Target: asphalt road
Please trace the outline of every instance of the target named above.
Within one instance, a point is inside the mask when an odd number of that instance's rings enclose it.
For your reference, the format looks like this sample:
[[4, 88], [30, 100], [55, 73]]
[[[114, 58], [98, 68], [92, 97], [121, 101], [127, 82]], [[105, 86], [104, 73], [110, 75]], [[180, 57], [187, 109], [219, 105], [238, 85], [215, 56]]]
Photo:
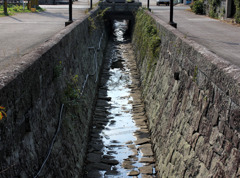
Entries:
[[[65, 27], [65, 22], [68, 21], [68, 5], [46, 5], [41, 6], [47, 10], [45, 12], [37, 13], [25, 13], [7, 17], [0, 17], [0, 71], [18, 60], [20, 56], [24, 55], [40, 44], [47, 40], [55, 34]], [[240, 66], [240, 27], [233, 26], [205, 16], [196, 15], [186, 10], [189, 6], [174, 6], [174, 20], [178, 26], [178, 30], [185, 34], [191, 39], [207, 47], [211, 51], [236, 65]], [[89, 6], [89, 0], [82, 0], [80, 1], [74, 2], [73, 9], [73, 19], [83, 18], [85, 15], [85, 11]], [[156, 6], [154, 1], [150, 1], [150, 7], [153, 13], [163, 20], [167, 22], [169, 21], [169, 6]], [[144, 7], [147, 7], [147, 0], [142, 1]], [[93, 4], [97, 2], [97, 0], [93, 0]]]
[[[47, 5], [42, 7], [46, 9], [46, 11], [38, 13], [27, 13], [17, 14], [13, 16], [3, 17], [0, 18], [0, 70], [5, 69], [5, 68], [20, 59], [19, 57], [31, 51], [35, 47], [39, 45], [47, 40], [55, 34], [65, 27], [65, 23], [69, 18], [68, 5]], [[85, 4], [84, 1], [79, 2], [75, 2], [73, 6], [73, 20], [81, 18], [85, 16], [85, 9], [89, 8], [88, 1], [85, 0]]]
[[[189, 38], [204, 46], [217, 55], [221, 57], [235, 65], [240, 66], [240, 27], [235, 25], [228, 24], [224, 22], [204, 16], [200, 15], [196, 15], [191, 12], [187, 11], [189, 8], [188, 6], [174, 6], [174, 16], [173, 20], [177, 25], [177, 29], [183, 33]], [[168, 7], [162, 6], [160, 7], [152, 7], [153, 13], [159, 17], [159, 18], [168, 23], [169, 21], [169, 16], [170, 12]]]

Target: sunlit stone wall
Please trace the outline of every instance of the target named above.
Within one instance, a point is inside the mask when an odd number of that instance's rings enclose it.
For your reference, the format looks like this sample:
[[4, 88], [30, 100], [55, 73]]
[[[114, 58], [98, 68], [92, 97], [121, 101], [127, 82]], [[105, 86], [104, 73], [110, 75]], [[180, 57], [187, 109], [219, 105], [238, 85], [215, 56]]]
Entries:
[[[143, 38], [137, 29], [143, 28], [150, 29], [145, 27], [145, 23], [141, 26], [136, 26], [133, 37], [133, 44], [135, 48], [136, 58], [141, 76], [142, 97], [145, 103], [146, 110], [149, 121], [149, 125], [152, 135], [153, 147], [156, 154], [157, 166], [159, 177], [236, 177], [240, 176], [240, 88], [240, 69], [215, 55], [202, 46], [188, 39], [178, 31], [153, 15], [149, 12], [145, 12], [145, 16], [151, 16], [154, 20], [153, 24], [156, 24], [161, 43], [159, 55], [154, 59], [151, 58], [149, 52], [143, 52], [141, 49], [148, 39]], [[138, 18], [136, 23], [143, 20], [143, 18]]]

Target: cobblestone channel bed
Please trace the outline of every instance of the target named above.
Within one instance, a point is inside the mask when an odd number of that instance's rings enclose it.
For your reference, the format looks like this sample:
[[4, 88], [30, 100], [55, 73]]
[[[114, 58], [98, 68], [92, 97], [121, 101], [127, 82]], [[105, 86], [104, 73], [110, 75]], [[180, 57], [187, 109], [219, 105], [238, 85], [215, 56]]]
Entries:
[[155, 177], [155, 163], [153, 153], [151, 147], [151, 143], [147, 125], [147, 119], [145, 115], [144, 105], [141, 100], [139, 77], [136, 66], [130, 40], [124, 39], [123, 34], [127, 24], [123, 20], [122, 22], [115, 22], [115, 29], [114, 33], [115, 37], [109, 42], [104, 66], [102, 74], [96, 107], [93, 121], [93, 125], [86, 162], [85, 177], [139, 177], [145, 178], [148, 177]]

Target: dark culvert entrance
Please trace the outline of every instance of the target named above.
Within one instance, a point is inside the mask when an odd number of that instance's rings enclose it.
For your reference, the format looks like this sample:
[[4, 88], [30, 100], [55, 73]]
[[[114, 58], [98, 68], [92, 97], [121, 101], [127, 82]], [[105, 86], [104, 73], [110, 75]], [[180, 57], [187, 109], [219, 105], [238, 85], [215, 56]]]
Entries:
[[147, 126], [147, 119], [145, 115], [144, 105], [141, 100], [139, 77], [134, 58], [134, 54], [131, 44], [131, 39], [128, 35], [132, 28], [133, 24], [133, 20], [111, 20], [113, 33], [109, 40], [105, 56], [105, 60], [101, 76], [99, 89], [98, 92], [98, 99], [96, 104], [90, 136], [91, 136], [86, 157], [84, 177], [92, 177], [96, 178], [103, 177], [132, 177], [132, 176], [141, 178], [148, 177], [155, 177], [155, 163], [153, 153], [151, 147], [150, 137]]

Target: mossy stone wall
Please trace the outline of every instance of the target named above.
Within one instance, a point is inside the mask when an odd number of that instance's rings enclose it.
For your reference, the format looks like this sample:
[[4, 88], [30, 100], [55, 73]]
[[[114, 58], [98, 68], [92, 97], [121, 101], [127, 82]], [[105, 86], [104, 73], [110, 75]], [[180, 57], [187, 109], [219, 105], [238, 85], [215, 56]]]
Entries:
[[[99, 11], [97, 8], [84, 18], [76, 21], [71, 24], [33, 51], [19, 59], [19, 63], [15, 65], [5, 73], [1, 73], [0, 105], [6, 108], [7, 118], [3, 118], [0, 122], [0, 178], [19, 177], [34, 177], [40, 169], [50, 149], [49, 149], [60, 122], [60, 130], [53, 145], [51, 153], [39, 176], [52, 178], [81, 177], [83, 165], [88, 139], [88, 132], [92, 117], [92, 110], [94, 105], [97, 86], [96, 75], [99, 75], [103, 57], [103, 52], [106, 46], [107, 38], [103, 20], [100, 18], [95, 18]], [[91, 24], [88, 19], [89, 16], [95, 20], [96, 29], [92, 29]], [[94, 59], [94, 50], [89, 48], [95, 47], [97, 59]], [[64, 105], [62, 113], [60, 108]]]
[[[145, 104], [153, 146], [156, 158], [158, 177], [236, 177], [240, 176], [240, 91], [240, 69], [230, 64], [212, 53], [200, 45], [187, 39], [184, 35], [149, 12], [141, 11], [137, 14], [135, 29], [133, 36], [133, 45], [135, 49], [137, 65], [141, 76], [142, 97]], [[160, 40], [160, 45], [157, 49], [159, 50], [158, 54], [152, 57], [151, 52], [151, 48], [147, 41], [151, 41], [151, 36], [143, 33], [144, 29], [148, 29], [151, 27], [156, 31]]]

